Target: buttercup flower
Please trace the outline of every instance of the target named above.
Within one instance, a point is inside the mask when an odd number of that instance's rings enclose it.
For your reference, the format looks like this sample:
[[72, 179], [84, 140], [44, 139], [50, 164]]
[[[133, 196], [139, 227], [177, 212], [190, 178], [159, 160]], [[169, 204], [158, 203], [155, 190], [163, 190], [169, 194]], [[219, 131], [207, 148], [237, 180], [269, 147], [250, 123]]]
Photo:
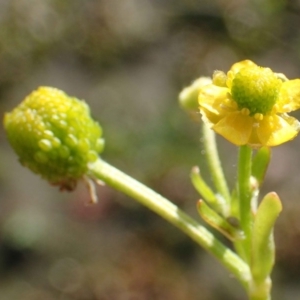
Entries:
[[282, 74], [273, 73], [271, 69], [258, 66], [250, 60], [244, 60], [233, 65], [227, 74], [220, 71], [216, 71], [213, 76], [213, 82], [201, 88], [199, 94], [199, 101], [200, 109], [204, 122], [207, 122], [213, 130], [231, 142], [236, 145], [249, 145], [253, 147], [270, 146], [275, 146], [293, 139], [298, 133], [300, 129], [300, 123], [295, 118], [286, 114], [300, 108], [300, 79], [289, 80]]
[[61, 189], [71, 190], [75, 187], [77, 180], [84, 177], [88, 169], [88, 163], [95, 161], [103, 148], [102, 130], [99, 124], [91, 118], [89, 108], [85, 102], [69, 96], [57, 89], [48, 87], [40, 87], [25, 98], [25, 100], [11, 112], [6, 114], [4, 120], [4, 124], [9, 141], [19, 157], [20, 162], [55, 185], [59, 185]]

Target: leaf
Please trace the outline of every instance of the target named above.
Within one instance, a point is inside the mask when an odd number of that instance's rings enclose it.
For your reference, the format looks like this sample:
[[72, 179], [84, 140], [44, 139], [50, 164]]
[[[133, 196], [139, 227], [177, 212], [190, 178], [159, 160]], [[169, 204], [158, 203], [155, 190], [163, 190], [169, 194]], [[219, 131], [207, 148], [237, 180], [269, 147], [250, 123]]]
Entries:
[[197, 204], [197, 208], [200, 215], [206, 223], [207, 223], [211, 226], [216, 229], [229, 239], [232, 241], [234, 241], [239, 239], [243, 239], [243, 235], [242, 231], [238, 228], [229, 223], [229, 222], [208, 206], [204, 201], [200, 200], [199, 200]]
[[273, 267], [275, 258], [275, 251], [273, 234], [273, 230], [274, 224], [278, 216], [282, 209], [282, 205], [280, 200], [278, 196], [275, 192], [271, 192], [265, 196], [259, 206], [254, 220], [252, 236], [252, 244], [251, 269], [254, 280], [259, 283], [264, 281], [269, 275]]

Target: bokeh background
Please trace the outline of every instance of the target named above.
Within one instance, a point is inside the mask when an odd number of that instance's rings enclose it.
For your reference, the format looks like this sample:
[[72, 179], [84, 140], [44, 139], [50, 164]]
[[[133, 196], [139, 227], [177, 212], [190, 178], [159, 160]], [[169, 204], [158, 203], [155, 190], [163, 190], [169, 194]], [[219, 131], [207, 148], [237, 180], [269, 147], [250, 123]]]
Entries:
[[[199, 115], [190, 116], [178, 106], [178, 92], [199, 76], [210, 76], [215, 69], [227, 71], [234, 62], [247, 58], [292, 78], [300, 77], [300, 0], [292, 0], [70, 0], [1, 0], [0, 5], [0, 106], [1, 118], [33, 90], [42, 85], [53, 86], [88, 102], [96, 119], [103, 125], [106, 142], [104, 159], [160, 192], [200, 221], [195, 208], [198, 197], [190, 182], [188, 173], [195, 164], [206, 174], [205, 156], [201, 146]], [[98, 187], [99, 203], [91, 208], [85, 205], [89, 195], [84, 185], [80, 184], [74, 193], [62, 193], [21, 166], [6, 140], [2, 125], [0, 131], [0, 300], [135, 300], [139, 299], [202, 300], [246, 300], [244, 292], [232, 276], [210, 256], [175, 228], [129, 198], [107, 187]], [[300, 300], [300, 138], [273, 149], [273, 157], [262, 193], [276, 189], [283, 201], [284, 209], [276, 225], [277, 263], [273, 273], [273, 299]], [[236, 149], [220, 137], [219, 142], [225, 170], [231, 184], [235, 181]]]

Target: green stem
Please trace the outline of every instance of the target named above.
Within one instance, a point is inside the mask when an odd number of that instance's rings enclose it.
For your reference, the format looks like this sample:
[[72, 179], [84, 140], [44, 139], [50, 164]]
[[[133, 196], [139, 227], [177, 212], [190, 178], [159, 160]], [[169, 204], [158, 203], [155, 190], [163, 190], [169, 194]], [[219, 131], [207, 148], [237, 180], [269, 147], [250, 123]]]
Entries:
[[266, 278], [264, 282], [262, 282], [258, 285], [254, 282], [251, 283], [251, 287], [249, 288], [249, 292], [248, 294], [249, 300], [271, 300], [271, 296], [270, 292], [272, 284], [272, 283], [269, 277], [267, 278]]
[[92, 176], [103, 181], [112, 187], [120, 191], [133, 198], [159, 215], [181, 230], [210, 253], [216, 257], [227, 269], [235, 275], [235, 276], [247, 290], [250, 279], [250, 271], [248, 265], [239, 258], [236, 254], [226, 247], [218, 240], [208, 230], [178, 208], [178, 207], [168, 200], [134, 179], [100, 159], [97, 160], [97, 161], [89, 166], [89, 171]]
[[230, 193], [228, 187], [222, 168], [217, 148], [215, 135], [214, 131], [209, 128], [204, 122], [203, 125], [203, 138], [206, 156], [207, 158], [210, 171], [215, 186], [218, 192], [222, 195], [226, 202], [229, 209], [230, 198], [231, 200]]
[[[240, 147], [239, 151], [238, 166], [238, 196], [239, 206], [240, 220], [240, 224], [246, 238], [240, 243], [244, 252], [240, 254], [248, 264], [250, 263], [251, 241], [252, 222], [251, 203], [251, 191], [250, 186], [251, 168], [252, 154], [252, 150], [249, 146], [245, 145]], [[238, 246], [236, 250], [241, 249]]]

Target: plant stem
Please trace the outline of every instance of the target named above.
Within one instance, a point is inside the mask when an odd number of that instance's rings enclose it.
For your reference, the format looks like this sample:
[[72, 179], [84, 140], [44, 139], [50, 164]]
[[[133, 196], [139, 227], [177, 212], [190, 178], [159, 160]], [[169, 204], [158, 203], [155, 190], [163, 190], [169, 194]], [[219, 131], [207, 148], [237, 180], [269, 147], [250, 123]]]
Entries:
[[248, 265], [233, 252], [216, 239], [213, 234], [181, 210], [171, 202], [144, 185], [112, 166], [100, 159], [99, 159], [88, 167], [91, 176], [103, 181], [112, 187], [120, 191], [133, 198], [159, 215], [181, 230], [210, 253], [216, 257], [229, 271], [233, 273], [243, 286], [248, 290], [248, 285], [251, 277]]
[[206, 156], [207, 158], [210, 171], [215, 186], [217, 190], [224, 198], [226, 202], [228, 207], [229, 207], [231, 196], [230, 198], [230, 193], [228, 187], [222, 168], [217, 148], [215, 134], [213, 130], [211, 130], [203, 121], [203, 138]]
[[[238, 195], [240, 218], [240, 224], [246, 238], [241, 242], [243, 253], [239, 253], [249, 265], [250, 262], [251, 244], [252, 219], [251, 204], [251, 193], [250, 184], [251, 168], [252, 150], [249, 146], [245, 145], [240, 147], [239, 151], [238, 166]], [[240, 249], [238, 246], [236, 250]]]
[[271, 300], [270, 290], [271, 290], [272, 283], [270, 278], [269, 277], [265, 279], [265, 281], [257, 285], [254, 281], [250, 284], [249, 293], [249, 300]]

